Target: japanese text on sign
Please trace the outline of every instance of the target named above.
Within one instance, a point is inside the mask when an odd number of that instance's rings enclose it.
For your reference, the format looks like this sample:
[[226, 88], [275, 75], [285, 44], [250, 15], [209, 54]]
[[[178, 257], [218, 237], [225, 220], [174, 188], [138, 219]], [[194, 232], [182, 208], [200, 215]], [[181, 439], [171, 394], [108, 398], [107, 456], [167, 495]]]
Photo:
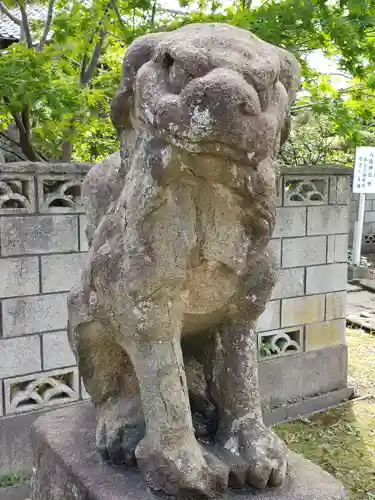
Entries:
[[375, 147], [359, 147], [356, 151], [353, 184], [353, 193], [375, 193]]

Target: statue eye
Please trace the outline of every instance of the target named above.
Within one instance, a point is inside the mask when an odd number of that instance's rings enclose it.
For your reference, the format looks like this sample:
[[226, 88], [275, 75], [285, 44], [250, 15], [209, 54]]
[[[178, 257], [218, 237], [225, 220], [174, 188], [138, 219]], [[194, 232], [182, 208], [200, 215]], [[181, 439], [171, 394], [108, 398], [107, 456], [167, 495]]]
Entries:
[[173, 66], [174, 62], [174, 60], [172, 56], [171, 56], [167, 53], [166, 52], [163, 56], [161, 63], [164, 69], [169, 69]]

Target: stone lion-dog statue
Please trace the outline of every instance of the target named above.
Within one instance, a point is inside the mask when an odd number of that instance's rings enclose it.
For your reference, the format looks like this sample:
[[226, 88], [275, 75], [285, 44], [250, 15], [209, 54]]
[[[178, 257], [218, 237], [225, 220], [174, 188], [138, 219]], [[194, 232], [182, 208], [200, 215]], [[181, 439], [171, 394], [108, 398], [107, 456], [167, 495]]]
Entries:
[[69, 336], [86, 387], [97, 410], [96, 444], [102, 456], [113, 463], [138, 466], [151, 489], [174, 495], [185, 493], [208, 497], [229, 487], [242, 488], [247, 484], [259, 489], [281, 484], [287, 472], [287, 446], [263, 423], [258, 385], [256, 321], [265, 308], [277, 279], [278, 270], [268, 245], [274, 227], [277, 166], [275, 158], [289, 131], [289, 112], [299, 84], [299, 64], [290, 53], [262, 41], [245, 30], [223, 24], [191, 24], [171, 32], [146, 35], [132, 42], [124, 57], [122, 81], [112, 105], [112, 120], [120, 137], [120, 152], [95, 165], [85, 178], [83, 190], [88, 219], [86, 230], [89, 252], [80, 283], [69, 295]]

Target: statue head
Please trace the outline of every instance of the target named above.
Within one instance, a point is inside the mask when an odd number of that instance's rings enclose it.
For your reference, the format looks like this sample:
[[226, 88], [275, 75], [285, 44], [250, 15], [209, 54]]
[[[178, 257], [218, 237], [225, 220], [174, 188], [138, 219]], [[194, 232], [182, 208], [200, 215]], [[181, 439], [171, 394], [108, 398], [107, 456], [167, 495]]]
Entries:
[[112, 119], [119, 132], [132, 128], [148, 130], [153, 135], [188, 152], [230, 157], [255, 166], [266, 158], [275, 156], [288, 128], [289, 111], [299, 85], [299, 66], [293, 55], [286, 51], [262, 41], [248, 31], [225, 24], [190, 24], [172, 32], [147, 35], [134, 41], [125, 54], [121, 86], [113, 102]]

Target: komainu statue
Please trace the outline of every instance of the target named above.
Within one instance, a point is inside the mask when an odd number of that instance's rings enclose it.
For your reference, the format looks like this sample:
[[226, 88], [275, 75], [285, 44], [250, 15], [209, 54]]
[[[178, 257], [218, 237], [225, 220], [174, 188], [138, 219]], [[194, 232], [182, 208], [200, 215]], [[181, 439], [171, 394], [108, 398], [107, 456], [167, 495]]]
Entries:
[[294, 57], [286, 51], [263, 42], [249, 32], [224, 24], [192, 24], [171, 32], [151, 34], [135, 40], [125, 54], [121, 86], [112, 104], [112, 119], [120, 138], [120, 154], [115, 154], [91, 169], [83, 185], [88, 217], [86, 232], [90, 250], [80, 284], [69, 296], [69, 333], [83, 380], [97, 410], [97, 447], [104, 458], [116, 464], [137, 465], [151, 489], [174, 495], [184, 493], [209, 497], [228, 487], [241, 488], [247, 484], [260, 489], [281, 484], [287, 472], [287, 448], [263, 422], [258, 388], [256, 323], [269, 298], [279, 273], [268, 246], [274, 226], [277, 166], [275, 157], [288, 132], [289, 112], [299, 84], [299, 67]]

